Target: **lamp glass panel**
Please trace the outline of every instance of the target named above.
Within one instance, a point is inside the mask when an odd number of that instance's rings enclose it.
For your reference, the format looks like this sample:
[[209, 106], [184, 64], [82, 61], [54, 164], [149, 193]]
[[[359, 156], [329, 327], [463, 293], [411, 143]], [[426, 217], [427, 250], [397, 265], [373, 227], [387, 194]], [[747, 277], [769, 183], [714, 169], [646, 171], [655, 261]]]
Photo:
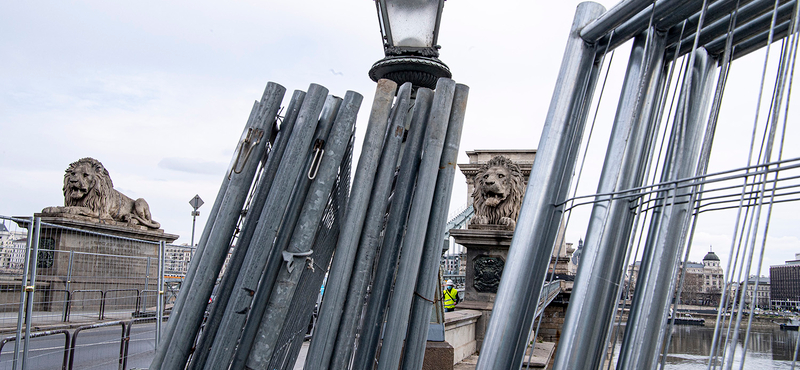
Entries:
[[399, 0], [397, 1], [386, 1], [386, 9], [389, 20], [389, 24], [394, 46], [419, 47], [429, 47], [433, 46], [434, 34], [439, 6], [439, 1], [435, 0]]

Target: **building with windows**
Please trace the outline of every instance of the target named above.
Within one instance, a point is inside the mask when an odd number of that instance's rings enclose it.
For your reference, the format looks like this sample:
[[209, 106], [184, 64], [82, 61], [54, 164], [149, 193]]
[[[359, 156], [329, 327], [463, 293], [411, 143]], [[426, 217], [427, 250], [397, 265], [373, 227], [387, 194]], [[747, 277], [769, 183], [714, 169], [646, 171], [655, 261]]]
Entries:
[[770, 266], [770, 301], [773, 308], [785, 310], [797, 310], [800, 306], [800, 253], [796, 253], [794, 260], [787, 261], [782, 265], [778, 265]]
[[[680, 279], [685, 268], [685, 273], [680, 300], [681, 304], [714, 306], [718, 305], [724, 286], [724, 274], [720, 264], [720, 259], [713, 251], [709, 251], [705, 256], [702, 263], [687, 261], [685, 264], [681, 263], [677, 278]], [[641, 262], [637, 261], [628, 268], [626, 279], [628, 297], [634, 292]]]
[[27, 231], [13, 231], [8, 229], [5, 224], [0, 224], [0, 272], [5, 273], [16, 273], [21, 272], [24, 262], [25, 252], [27, 244]]
[[188, 270], [189, 263], [193, 255], [195, 248], [185, 245], [182, 246], [170, 245], [165, 246], [165, 272], [167, 275], [180, 276], [185, 276]]
[[683, 287], [681, 297], [681, 303], [694, 305], [715, 306], [719, 304], [724, 286], [724, 276], [722, 268], [720, 266], [720, 259], [713, 251], [709, 251], [703, 259], [702, 263], [692, 262], [688, 262], [680, 268], [685, 268], [686, 272], [684, 278]]
[[720, 259], [713, 251], [709, 251], [704, 258], [702, 271], [703, 279], [703, 287], [702, 291], [705, 293], [710, 293], [719, 294], [722, 292], [724, 283], [724, 276], [723, 271], [720, 265]]
[[752, 276], [748, 279], [745, 291], [745, 305], [750, 308], [750, 304], [755, 301], [756, 308], [769, 309], [770, 305], [770, 278], [762, 276], [760, 277]]
[[461, 253], [457, 254], [448, 254], [442, 257], [442, 263], [443, 273], [446, 275], [463, 275], [462, 270], [463, 261], [465, 256]]

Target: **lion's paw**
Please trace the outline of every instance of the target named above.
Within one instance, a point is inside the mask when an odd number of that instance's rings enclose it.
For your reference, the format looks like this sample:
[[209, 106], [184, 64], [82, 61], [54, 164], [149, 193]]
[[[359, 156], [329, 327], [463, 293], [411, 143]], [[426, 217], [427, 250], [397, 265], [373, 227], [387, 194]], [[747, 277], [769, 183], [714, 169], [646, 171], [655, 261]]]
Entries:
[[512, 218], [506, 217], [501, 217], [499, 220], [498, 224], [503, 225], [510, 229], [514, 229], [516, 224], [516, 223]]
[[485, 225], [489, 223], [489, 220], [487, 216], [481, 215], [476, 215], [471, 218], [470, 223], [472, 225]]
[[52, 207], [47, 207], [42, 210], [41, 213], [59, 213], [63, 212], [63, 207], [57, 206], [50, 206]]

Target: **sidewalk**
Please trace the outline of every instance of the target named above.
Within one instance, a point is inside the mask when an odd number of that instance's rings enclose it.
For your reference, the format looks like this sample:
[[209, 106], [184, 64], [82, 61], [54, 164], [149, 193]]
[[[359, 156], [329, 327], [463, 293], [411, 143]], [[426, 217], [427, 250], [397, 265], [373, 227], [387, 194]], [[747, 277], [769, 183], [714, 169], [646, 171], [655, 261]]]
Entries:
[[[546, 368], [550, 361], [554, 351], [555, 343], [545, 342], [543, 343], [537, 343], [533, 351], [529, 350], [523, 363], [523, 365], [528, 365], [530, 362], [530, 369], [542, 369]], [[474, 370], [479, 356], [476, 353], [471, 356], [466, 358], [457, 364], [454, 365], [454, 370]], [[309, 341], [305, 341], [302, 346], [293, 370], [303, 370], [303, 366], [305, 362], [306, 357], [310, 342]]]
[[[533, 349], [528, 351], [523, 361], [523, 367], [533, 369], [544, 369], [548, 366], [554, 351], [555, 343], [545, 342], [543, 343], [537, 343]], [[454, 366], [454, 370], [475, 370], [479, 356], [476, 354], [473, 355], [463, 360]]]

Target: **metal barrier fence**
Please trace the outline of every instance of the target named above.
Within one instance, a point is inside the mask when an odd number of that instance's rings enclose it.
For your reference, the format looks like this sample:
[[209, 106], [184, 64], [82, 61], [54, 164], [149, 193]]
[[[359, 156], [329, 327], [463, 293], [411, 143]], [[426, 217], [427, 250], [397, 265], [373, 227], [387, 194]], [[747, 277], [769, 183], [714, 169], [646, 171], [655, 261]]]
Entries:
[[[719, 292], [714, 329], [703, 351], [691, 356], [702, 357], [703, 368], [755, 368], [753, 351], [755, 306], [746, 301], [748, 291], [759, 293], [765, 282], [759, 277], [770, 262], [781, 261], [778, 239], [797, 235], [790, 220], [797, 212], [800, 160], [796, 145], [791, 145], [797, 126], [790, 100], [796, 58], [800, 47], [800, 13], [797, 1], [707, 1], [623, 1], [608, 11], [598, 3], [583, 2], [577, 8], [520, 214], [476, 369], [521, 369], [528, 338], [534, 337], [531, 313], [540, 298], [560, 226], [584, 236], [582, 253], [552, 369], [664, 369], [672, 360], [670, 345], [676, 320], [668, 318], [679, 309], [681, 292]], [[709, 273], [705, 287], [689, 275], [693, 249], [709, 247], [727, 245], [727, 254], [707, 260]], [[796, 339], [785, 357], [772, 359], [792, 368], [800, 348]], [[628, 48], [627, 64], [613, 63], [615, 53]], [[626, 283], [634, 290], [628, 307], [621, 298]], [[638, 263], [637, 272], [627, 267]]]
[[[15, 218], [0, 215], [0, 336], [5, 337], [0, 343], [0, 369], [66, 368], [108, 368], [110, 360], [122, 370], [127, 367], [129, 356], [141, 357], [142, 367], [148, 364], [158, 339], [164, 314], [169, 312], [194, 251], [193, 247], [171, 245], [161, 242], [129, 238], [43, 222], [38, 218]], [[121, 326], [123, 332], [116, 334], [119, 357], [105, 349], [110, 341], [103, 332], [110, 326]], [[52, 343], [54, 334], [66, 334], [66, 345]], [[51, 363], [55, 357], [63, 358], [63, 363]], [[129, 347], [131, 340], [136, 344], [133, 350]], [[134, 323], [139, 329], [131, 334]], [[82, 331], [91, 331], [79, 336]]]

